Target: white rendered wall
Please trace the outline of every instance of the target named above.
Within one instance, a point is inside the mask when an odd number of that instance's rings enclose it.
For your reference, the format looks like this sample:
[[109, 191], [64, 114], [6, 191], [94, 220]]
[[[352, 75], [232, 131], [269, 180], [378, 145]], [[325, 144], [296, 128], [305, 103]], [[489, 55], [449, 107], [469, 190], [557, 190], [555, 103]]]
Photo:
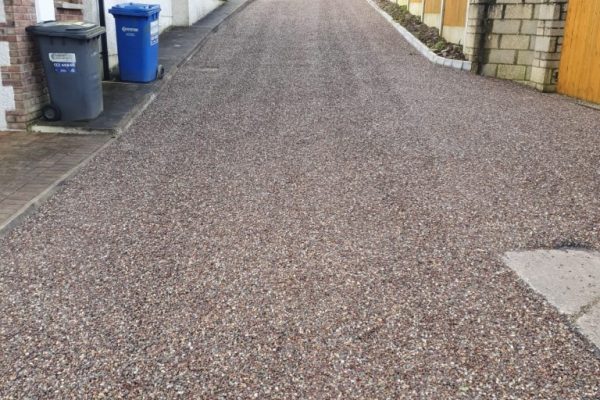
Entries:
[[[0, 130], [4, 130], [7, 128], [6, 111], [15, 110], [14, 93], [12, 86], [2, 86], [2, 78], [0, 74]], [[10, 65], [9, 44], [3, 40], [0, 44], [0, 66], [6, 66]], [[0, 0], [0, 8], [4, 9], [3, 0]], [[5, 20], [0, 19], [0, 22], [5, 22]], [[0, 15], [0, 17], [4, 17], [4, 15]]]
[[51, 21], [56, 19], [55, 14], [55, 5], [53, 0], [35, 0], [35, 6], [37, 22]]
[[[108, 12], [109, 9], [116, 4], [126, 2], [123, 0], [105, 0], [105, 14], [107, 37], [109, 60], [109, 65], [111, 69], [118, 65], [117, 50], [115, 27], [115, 20], [113, 15]], [[160, 33], [172, 25], [173, 17], [171, 0], [149, 0], [147, 4], [159, 4], [161, 8], [161, 11], [159, 15], [159, 21]]]
[[218, 0], [190, 0], [190, 13], [189, 11], [191, 24], [196, 22], [205, 16], [220, 5], [222, 2]]
[[[15, 110], [14, 93], [12, 86], [3, 86], [1, 73], [0, 76], [0, 130], [7, 129], [6, 111]], [[10, 65], [9, 43], [5, 41], [0, 41], [0, 67]], [[6, 17], [4, 7], [4, 0], [0, 0], [0, 23], [6, 22]]]
[[[172, 25], [179, 26], [189, 26], [205, 16], [221, 4], [222, 0], [149, 0], [145, 3], [154, 4], [160, 4], [161, 10], [159, 24], [161, 32]], [[118, 65], [115, 27], [115, 21], [113, 15], [107, 12], [113, 5], [127, 1], [125, 0], [105, 0], [105, 15], [107, 34], [109, 61], [109, 65], [111, 69]], [[98, 15], [97, 0], [83, 0], [84, 10], [84, 20], [95, 23], [99, 23]]]
[[83, 0], [83, 15], [84, 21], [99, 24], [98, 1], [96, 0]]
[[220, 5], [223, 2], [219, 0], [173, 0], [173, 25], [180, 26], [188, 26], [193, 24], [205, 16]]

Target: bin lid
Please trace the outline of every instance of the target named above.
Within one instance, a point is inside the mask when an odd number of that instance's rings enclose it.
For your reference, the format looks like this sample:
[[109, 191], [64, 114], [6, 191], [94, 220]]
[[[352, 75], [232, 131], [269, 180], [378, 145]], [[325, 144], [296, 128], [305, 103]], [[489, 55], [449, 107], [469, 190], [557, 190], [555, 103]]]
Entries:
[[128, 3], [122, 3], [116, 5], [109, 9], [109, 13], [116, 15], [132, 16], [147, 17], [151, 15], [155, 14], [161, 11], [160, 5], [156, 4], [129, 3]]
[[105, 28], [92, 23], [86, 22], [53, 21], [46, 21], [33, 25], [29, 26], [25, 29], [31, 33], [38, 36], [43, 36], [62, 37], [85, 40], [94, 38], [104, 33], [105, 32]]

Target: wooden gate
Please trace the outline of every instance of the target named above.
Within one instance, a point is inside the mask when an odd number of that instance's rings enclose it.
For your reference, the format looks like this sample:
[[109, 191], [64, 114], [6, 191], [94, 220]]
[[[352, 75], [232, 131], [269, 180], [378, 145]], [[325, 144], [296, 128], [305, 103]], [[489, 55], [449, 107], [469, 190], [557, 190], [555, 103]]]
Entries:
[[464, 43], [464, 38], [466, 27], [466, 20], [468, 4], [468, 0], [445, 0], [444, 3], [443, 19], [442, 36], [449, 41], [453, 43], [462, 44]]
[[567, 18], [558, 79], [558, 91], [564, 94], [600, 104], [600, 0], [569, 0]]
[[442, 0], [425, 0], [423, 14], [423, 22], [427, 25], [431, 27], [435, 27], [441, 30]]

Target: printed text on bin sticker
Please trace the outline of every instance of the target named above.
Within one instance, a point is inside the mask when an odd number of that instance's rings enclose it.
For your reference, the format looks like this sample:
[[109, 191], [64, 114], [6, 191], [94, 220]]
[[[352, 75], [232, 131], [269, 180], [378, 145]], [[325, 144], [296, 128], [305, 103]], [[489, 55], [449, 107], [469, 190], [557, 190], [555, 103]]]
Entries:
[[57, 73], [76, 73], [76, 57], [75, 53], [49, 53], [49, 60], [53, 63], [54, 71]]
[[150, 25], [150, 45], [152, 46], [158, 44], [159, 38], [159, 23], [157, 19], [156, 21], [152, 21]]
[[121, 29], [123, 33], [127, 36], [135, 37], [137, 32], [139, 31], [139, 29], [135, 27], [129, 27], [123, 26]]

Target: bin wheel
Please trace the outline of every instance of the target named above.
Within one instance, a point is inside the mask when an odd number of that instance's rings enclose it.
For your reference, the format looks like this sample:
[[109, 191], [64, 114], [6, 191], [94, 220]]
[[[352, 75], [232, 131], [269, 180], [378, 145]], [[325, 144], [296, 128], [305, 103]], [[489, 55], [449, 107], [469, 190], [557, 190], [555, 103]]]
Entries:
[[162, 65], [158, 65], [157, 70], [157, 76], [156, 74], [157, 79], [163, 79], [165, 71], [164, 67]]
[[55, 105], [49, 104], [51, 105], [47, 105], [42, 108], [42, 115], [45, 120], [50, 121], [56, 121], [60, 120], [61, 116], [60, 110]]

